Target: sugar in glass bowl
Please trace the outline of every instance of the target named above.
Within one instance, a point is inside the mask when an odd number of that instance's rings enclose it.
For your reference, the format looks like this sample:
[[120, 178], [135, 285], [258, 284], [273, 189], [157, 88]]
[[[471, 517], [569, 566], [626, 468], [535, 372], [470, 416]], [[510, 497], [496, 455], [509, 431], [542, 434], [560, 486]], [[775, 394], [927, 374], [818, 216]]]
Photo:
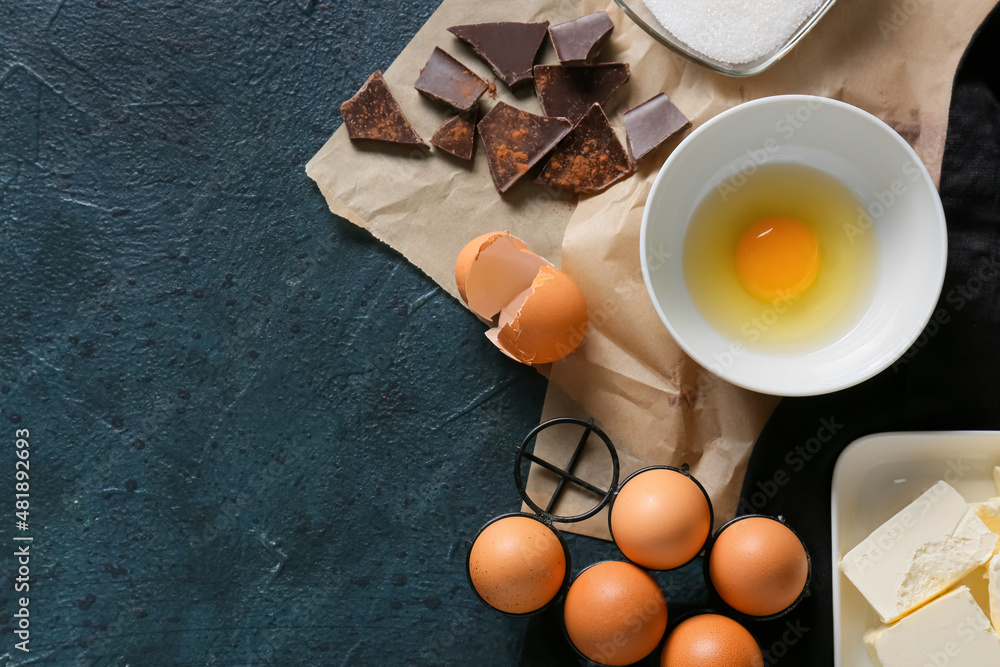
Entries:
[[677, 53], [712, 70], [729, 76], [744, 77], [760, 73], [782, 58], [800, 40], [805, 36], [834, 4], [834, 0], [615, 0], [616, 4], [641, 28], [660, 43]]

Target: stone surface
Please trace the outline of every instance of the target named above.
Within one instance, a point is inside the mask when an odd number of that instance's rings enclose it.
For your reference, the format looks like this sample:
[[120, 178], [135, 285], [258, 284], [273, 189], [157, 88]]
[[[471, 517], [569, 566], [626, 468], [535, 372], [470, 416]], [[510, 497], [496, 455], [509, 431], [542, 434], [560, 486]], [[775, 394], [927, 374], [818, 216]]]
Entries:
[[[465, 580], [466, 544], [489, 518], [520, 507], [511, 472], [513, 449], [540, 416], [545, 384], [541, 375], [496, 353], [475, 317], [392, 251], [331, 213], [303, 166], [340, 123], [338, 108], [374, 70], [387, 67], [437, 5], [432, 0], [337, 4], [298, 0], [263, 2], [153, 2], [140, 8], [112, 0], [7, 3], [0, 17], [0, 412], [3, 573], [12, 576], [14, 430], [31, 431], [31, 654], [12, 649], [16, 593], [0, 586], [0, 664], [115, 665], [507, 665], [576, 664], [553, 614], [530, 619], [501, 618], [476, 601]], [[702, 590], [699, 565], [661, 577], [669, 598], [697, 601]], [[617, 553], [610, 544], [569, 536], [574, 572]]]

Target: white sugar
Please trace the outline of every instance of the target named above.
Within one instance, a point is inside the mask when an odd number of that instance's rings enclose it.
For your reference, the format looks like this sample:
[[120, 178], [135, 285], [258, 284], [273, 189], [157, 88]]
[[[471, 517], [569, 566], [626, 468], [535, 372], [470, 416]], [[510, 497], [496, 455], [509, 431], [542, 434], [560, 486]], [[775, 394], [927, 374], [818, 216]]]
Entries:
[[646, 5], [663, 26], [677, 38], [696, 51], [725, 63], [738, 64], [751, 62], [777, 49], [819, 8], [824, 0], [645, 0]]

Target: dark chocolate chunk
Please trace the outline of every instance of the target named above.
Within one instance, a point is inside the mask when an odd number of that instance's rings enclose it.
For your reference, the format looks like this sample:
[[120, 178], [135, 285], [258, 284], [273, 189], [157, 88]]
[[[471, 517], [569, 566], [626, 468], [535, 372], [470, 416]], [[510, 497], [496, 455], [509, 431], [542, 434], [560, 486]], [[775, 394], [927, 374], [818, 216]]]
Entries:
[[488, 89], [488, 84], [481, 78], [443, 50], [436, 47], [420, 74], [415, 84], [416, 89], [429, 97], [466, 113], [472, 110], [480, 97]]
[[513, 90], [529, 82], [533, 78], [532, 68], [536, 55], [546, 36], [548, 21], [537, 23], [501, 22], [453, 26], [448, 30], [469, 44], [474, 51], [494, 72], [507, 86]]
[[604, 63], [593, 65], [580, 66], [540, 65], [534, 67], [536, 94], [546, 115], [568, 118], [574, 124], [587, 113], [593, 103], [604, 103], [616, 90], [628, 80], [630, 71], [628, 63]]
[[447, 120], [439, 127], [430, 140], [433, 145], [442, 150], [464, 160], [472, 160], [475, 152], [476, 118], [477, 111], [470, 115], [457, 115]]
[[612, 20], [605, 11], [598, 11], [564, 23], [549, 27], [548, 32], [557, 57], [560, 62], [567, 65], [578, 65], [590, 63], [595, 59], [614, 28]]
[[569, 132], [572, 126], [567, 119], [541, 116], [529, 113], [500, 101], [478, 122], [478, 130], [485, 146], [491, 176], [498, 192], [504, 193], [559, 143]]
[[634, 169], [633, 164], [599, 104], [595, 103], [554, 151], [536, 180], [539, 184], [552, 185], [579, 194], [592, 194], [600, 192], [632, 173]]
[[649, 100], [625, 112], [623, 117], [629, 152], [634, 161], [641, 160], [673, 135], [691, 126], [690, 120], [673, 104], [666, 94], [660, 93]]
[[380, 71], [376, 70], [368, 79], [359, 91], [352, 98], [341, 104], [341, 113], [351, 140], [366, 139], [409, 145], [417, 145], [429, 148], [408, 122], [397, 102], [391, 93]]

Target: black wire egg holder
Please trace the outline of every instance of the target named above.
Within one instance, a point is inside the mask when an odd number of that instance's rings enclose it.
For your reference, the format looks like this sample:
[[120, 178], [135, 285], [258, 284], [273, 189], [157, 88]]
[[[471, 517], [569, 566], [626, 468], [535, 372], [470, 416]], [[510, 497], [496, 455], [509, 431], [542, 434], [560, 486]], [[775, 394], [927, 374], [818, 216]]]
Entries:
[[[486, 528], [501, 519], [512, 516], [525, 516], [541, 522], [555, 534], [565, 552], [566, 574], [558, 592], [545, 604], [536, 609], [522, 613], [503, 612], [486, 602], [472, 584], [470, 567], [471, 547], [466, 564], [466, 574], [473, 592], [485, 604], [505, 616], [518, 617], [533, 616], [550, 608], [565, 596], [570, 584], [571, 574], [570, 550], [555, 523], [577, 523], [593, 517], [611, 503], [626, 482], [643, 472], [653, 469], [668, 469], [685, 475], [699, 487], [708, 502], [712, 523], [715, 517], [713, 505], [706, 489], [691, 473], [687, 462], [678, 467], [661, 465], [645, 467], [633, 473], [619, 486], [620, 463], [617, 451], [611, 439], [591, 418], [586, 420], [573, 417], [560, 417], [547, 420], [534, 427], [524, 438], [516, 451], [514, 463], [515, 485], [524, 503], [532, 512], [514, 512], [495, 517], [482, 527], [470, 544], [474, 543]], [[724, 610], [726, 615], [742, 623], [774, 620], [786, 616], [805, 598], [809, 597], [812, 580], [812, 567], [811, 558], [806, 547], [808, 567], [807, 578], [801, 594], [793, 603], [779, 613], [763, 617], [746, 614], [732, 607], [718, 594], [708, 574], [710, 550], [723, 530], [737, 521], [754, 516], [766, 516], [755, 514], [735, 517], [706, 538], [701, 550], [688, 562], [673, 568], [682, 567], [701, 555], [705, 556], [703, 567], [706, 586], [712, 605], [690, 610], [673, 621], [671, 626], [696, 615]], [[561, 467], [527, 450], [543, 430], [562, 425], [577, 425], [584, 429], [565, 467]], [[610, 487], [605, 490], [577, 476], [574, 472], [592, 435], [597, 435], [607, 448], [612, 461], [612, 477]], [[530, 497], [521, 471], [524, 459], [560, 477], [544, 509]], [[586, 511], [575, 515], [561, 515], [554, 513], [554, 508], [570, 484], [598, 498], [598, 503]], [[568, 643], [575, 652], [591, 664], [602, 665], [581, 653], [566, 636]], [[788, 527], [783, 516], [766, 517], [777, 521]], [[634, 563], [646, 570], [650, 568]], [[627, 562], [632, 561], [622, 554]]]

